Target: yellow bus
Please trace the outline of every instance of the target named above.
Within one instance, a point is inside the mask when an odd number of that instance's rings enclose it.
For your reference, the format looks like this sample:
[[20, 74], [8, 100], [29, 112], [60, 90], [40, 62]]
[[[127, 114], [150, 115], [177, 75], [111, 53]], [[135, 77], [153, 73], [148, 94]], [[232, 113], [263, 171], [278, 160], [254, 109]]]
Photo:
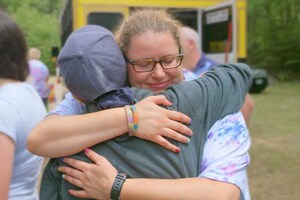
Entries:
[[247, 55], [246, 50], [246, 28], [247, 0], [188, 0], [65, 0], [64, 8], [61, 14], [61, 40], [62, 46], [72, 31], [87, 24], [97, 24], [105, 27], [113, 31], [122, 19], [127, 17], [137, 9], [146, 8], [154, 8], [165, 9], [183, 24], [191, 27], [198, 31], [201, 36], [201, 45], [202, 51], [206, 53], [208, 57], [210, 57], [221, 63], [232, 62], [246, 62]]

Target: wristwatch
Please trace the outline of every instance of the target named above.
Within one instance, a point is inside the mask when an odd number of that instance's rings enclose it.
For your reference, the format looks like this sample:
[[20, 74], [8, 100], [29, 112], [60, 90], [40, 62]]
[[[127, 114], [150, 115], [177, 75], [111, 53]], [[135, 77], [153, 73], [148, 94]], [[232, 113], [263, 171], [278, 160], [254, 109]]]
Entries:
[[118, 200], [120, 199], [120, 195], [123, 184], [125, 181], [127, 177], [125, 173], [118, 173], [113, 184], [110, 195], [110, 200]]

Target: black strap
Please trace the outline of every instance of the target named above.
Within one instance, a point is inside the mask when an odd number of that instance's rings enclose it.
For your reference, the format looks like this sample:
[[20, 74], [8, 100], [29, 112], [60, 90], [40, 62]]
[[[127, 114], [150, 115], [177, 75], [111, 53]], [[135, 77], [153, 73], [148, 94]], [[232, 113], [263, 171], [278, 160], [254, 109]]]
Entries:
[[120, 199], [120, 195], [123, 184], [125, 181], [127, 177], [125, 173], [118, 173], [116, 177], [112, 187], [110, 196], [110, 200], [118, 200]]

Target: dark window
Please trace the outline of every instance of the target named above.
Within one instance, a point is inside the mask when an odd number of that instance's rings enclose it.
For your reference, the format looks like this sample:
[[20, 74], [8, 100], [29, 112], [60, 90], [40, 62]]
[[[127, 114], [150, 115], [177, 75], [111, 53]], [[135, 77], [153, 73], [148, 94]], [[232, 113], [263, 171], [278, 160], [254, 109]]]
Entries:
[[72, 1], [70, 0], [68, 0], [66, 4], [66, 6], [63, 14], [61, 20], [61, 45], [62, 47], [70, 34], [71, 34], [73, 26], [72, 13]]
[[176, 9], [172, 10], [171, 11], [174, 17], [184, 25], [192, 28], [196, 30], [198, 30], [198, 25], [197, 27], [198, 20], [197, 13], [199, 13], [195, 10], [174, 10]]
[[203, 32], [202, 37], [202, 44], [203, 44], [202, 48], [205, 53], [218, 53], [231, 52], [232, 50], [232, 36], [233, 38], [232, 31], [232, 8], [233, 7], [229, 6], [227, 7], [209, 11], [204, 13], [202, 19]]
[[100, 25], [106, 28], [111, 31], [114, 31], [117, 26], [123, 18], [123, 15], [120, 13], [106, 13], [104, 12], [100, 13], [96, 12], [98, 13], [91, 13], [88, 15], [87, 24], [91, 24]]

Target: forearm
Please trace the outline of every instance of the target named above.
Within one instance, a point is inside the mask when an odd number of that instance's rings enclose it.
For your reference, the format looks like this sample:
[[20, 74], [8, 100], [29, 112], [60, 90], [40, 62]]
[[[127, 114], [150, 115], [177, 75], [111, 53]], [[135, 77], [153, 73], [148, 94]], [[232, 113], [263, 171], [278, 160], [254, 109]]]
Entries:
[[124, 200], [140, 199], [149, 200], [161, 199], [168, 200], [185, 199], [194, 200], [215, 200], [213, 199], [220, 200], [232, 200], [239, 199], [240, 193], [239, 188], [232, 184], [216, 181], [211, 180], [203, 178], [186, 178], [184, 179], [127, 179], [124, 184], [121, 191], [121, 199]]
[[15, 150], [14, 145], [15, 145], [13, 141], [9, 137], [5, 135], [0, 132], [0, 172], [1, 176], [0, 187], [0, 199], [8, 199], [9, 192], [12, 174], [13, 172], [14, 152]]
[[98, 112], [81, 115], [64, 116], [56, 115], [51, 115], [41, 122], [32, 130], [27, 143], [29, 150], [33, 153], [45, 157], [61, 157], [73, 154], [81, 151], [85, 148], [89, 147], [101, 142], [111, 139], [128, 131], [127, 119], [126, 118], [124, 108], [122, 107]]
[[241, 109], [241, 111], [247, 124], [248, 126], [249, 124], [250, 118], [252, 113], [254, 109], [255, 103], [253, 99], [251, 97], [249, 93], [247, 93], [244, 104], [243, 105]]

